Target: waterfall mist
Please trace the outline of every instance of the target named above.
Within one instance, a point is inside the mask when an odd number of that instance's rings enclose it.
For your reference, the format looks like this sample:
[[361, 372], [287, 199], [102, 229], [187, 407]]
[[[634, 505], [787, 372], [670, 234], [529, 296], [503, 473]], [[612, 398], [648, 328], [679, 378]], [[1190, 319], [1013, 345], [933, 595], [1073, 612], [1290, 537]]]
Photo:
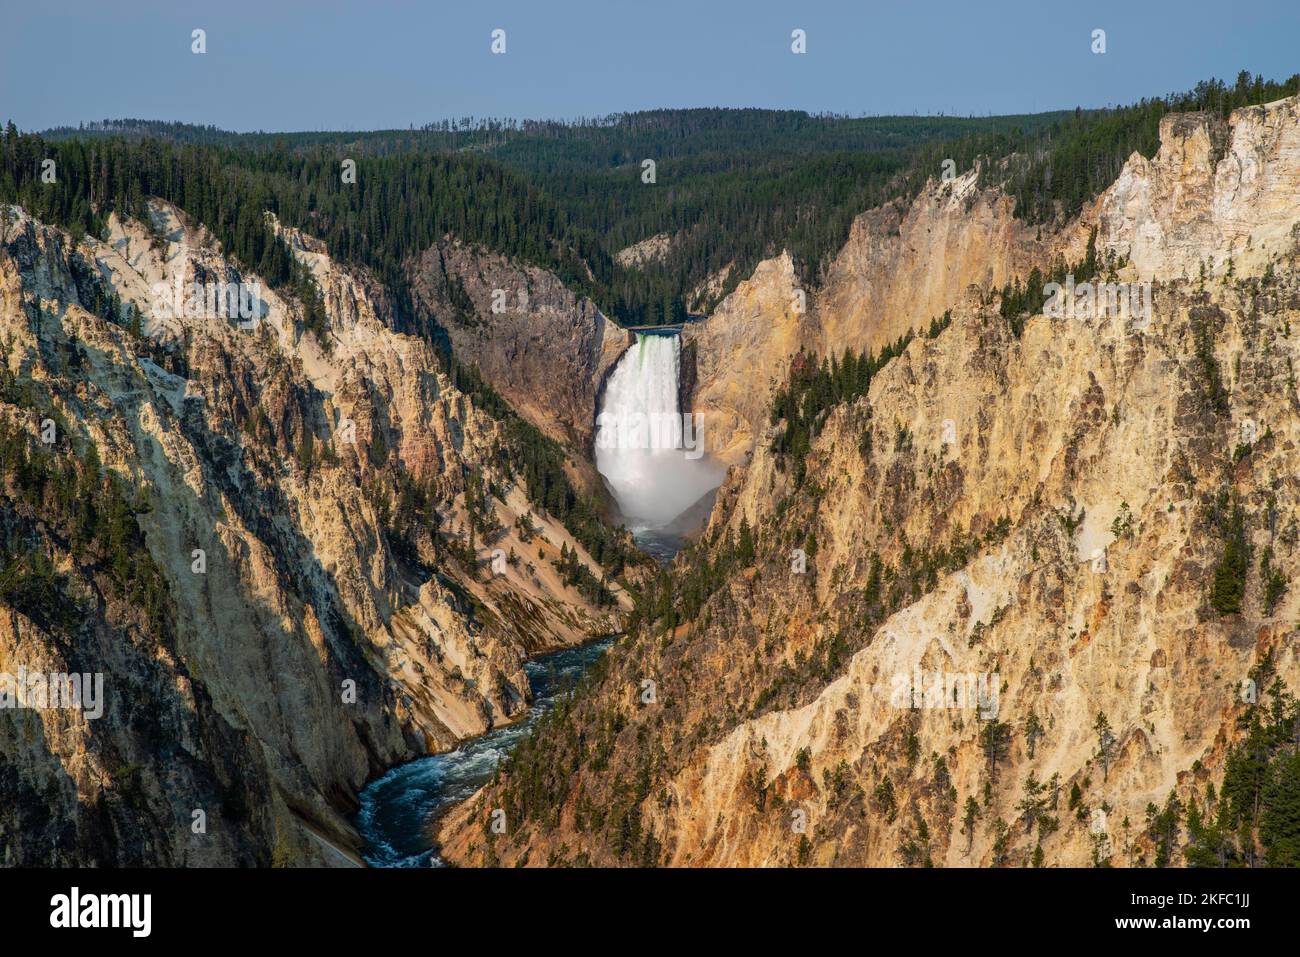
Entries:
[[[694, 432], [690, 419], [684, 430], [678, 406], [678, 380], [680, 343], [678, 335], [637, 334], [637, 343], [624, 354], [606, 384], [597, 424], [596, 467], [606, 479], [621, 511], [634, 531], [664, 528], [719, 485], [726, 472], [725, 466], [702, 453], [704, 432]], [[668, 427], [675, 422], [675, 435], [668, 435]]]

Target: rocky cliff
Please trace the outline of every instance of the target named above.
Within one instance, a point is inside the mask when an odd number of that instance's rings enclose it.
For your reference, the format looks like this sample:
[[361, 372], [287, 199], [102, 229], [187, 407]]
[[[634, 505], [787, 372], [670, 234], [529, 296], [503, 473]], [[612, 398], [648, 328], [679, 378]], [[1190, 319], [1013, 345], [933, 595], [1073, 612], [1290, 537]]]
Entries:
[[573, 293], [553, 273], [449, 240], [426, 251], [411, 268], [417, 295], [425, 304], [447, 318], [444, 324], [460, 362], [477, 365], [484, 377], [517, 410], [550, 436], [567, 443], [588, 458], [593, 441], [597, 397], [608, 373], [628, 346], [629, 334], [602, 314], [594, 303]]
[[699, 372], [693, 407], [708, 414], [718, 452], [730, 465], [743, 461], [766, 420], [768, 395], [799, 347], [826, 357], [848, 350], [876, 352], [910, 332], [923, 332], [932, 321], [974, 297], [984, 297], [1055, 262], [1079, 263], [1094, 229], [1098, 254], [1132, 264], [1136, 279], [1220, 276], [1231, 267], [1234, 275], [1259, 275], [1270, 261], [1290, 248], [1295, 197], [1300, 190], [1300, 150], [1295, 98], [1233, 112], [1226, 122], [1204, 114], [1170, 114], [1161, 122], [1159, 151], [1151, 160], [1134, 153], [1116, 182], [1075, 219], [1059, 231], [1029, 226], [1016, 219], [1010, 197], [981, 184], [977, 169], [945, 182], [935, 177], [910, 204], [894, 203], [859, 214], [819, 289], [801, 291], [787, 254], [765, 262], [704, 321], [688, 329], [683, 340], [696, 341]]
[[741, 283], [707, 319], [683, 328], [683, 352], [692, 358], [693, 389], [682, 405], [704, 415], [706, 449], [728, 465], [744, 464], [767, 423], [770, 392], [783, 378], [790, 359], [802, 343], [801, 323], [807, 299], [800, 299], [793, 263], [788, 254], [759, 264], [751, 278]]
[[931, 182], [910, 205], [895, 203], [865, 212], [853, 220], [848, 241], [832, 262], [824, 283], [818, 290], [801, 289], [788, 253], [764, 262], [704, 321], [686, 330], [685, 339], [696, 342], [699, 379], [693, 398], [694, 410], [706, 413], [711, 430], [710, 448], [730, 464], [743, 463], [766, 424], [771, 391], [784, 377], [790, 359], [801, 348], [823, 355], [840, 354], [846, 349], [875, 352], [913, 330], [921, 330], [977, 290], [987, 292], [1029, 272], [1035, 261], [1050, 262], [1059, 240], [1040, 244], [1041, 233], [1014, 219], [1011, 200], [996, 190], [979, 188], [974, 170], [948, 183]]
[[1082, 217], [1081, 228], [1098, 227], [1098, 246], [1129, 260], [1140, 278], [1184, 278], [1261, 275], [1274, 260], [1289, 253], [1296, 239], [1296, 199], [1300, 192], [1300, 100], [1289, 98], [1271, 104], [1234, 111], [1226, 122], [1201, 114], [1173, 114], [1162, 119], [1160, 152], [1151, 160], [1135, 154], [1117, 180]]

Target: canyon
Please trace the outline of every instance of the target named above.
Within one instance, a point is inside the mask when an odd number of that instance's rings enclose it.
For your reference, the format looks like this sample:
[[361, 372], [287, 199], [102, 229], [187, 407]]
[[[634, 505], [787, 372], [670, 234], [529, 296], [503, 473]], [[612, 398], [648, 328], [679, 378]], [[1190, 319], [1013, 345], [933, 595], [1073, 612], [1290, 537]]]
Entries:
[[[1154, 159], [1133, 155], [1114, 184], [1059, 229], [1031, 228], [1015, 220], [1009, 200], [968, 177], [931, 183], [913, 203], [863, 212], [805, 313], [788, 256], [764, 262], [708, 319], [682, 333], [696, 370], [690, 408], [709, 417], [717, 452], [731, 465], [703, 540], [669, 582], [677, 602], [705, 587], [698, 610], [639, 630], [612, 649], [604, 672], [496, 782], [437, 822], [441, 853], [454, 864], [853, 865], [1143, 864], [1159, 857], [1151, 823], [1162, 804], [1211, 808], [1230, 750], [1263, 702], [1284, 709], [1300, 678], [1296, 649], [1297, 596], [1269, 570], [1294, 568], [1300, 488], [1294, 333], [1300, 301], [1300, 107], [1294, 97], [1217, 116], [1166, 115]], [[998, 312], [999, 289], [1057, 262], [1081, 263], [1092, 249], [1108, 282], [1153, 284], [1151, 317], [1060, 320], [1032, 311], [1019, 331]], [[790, 373], [854, 348], [876, 351], [912, 332], [903, 349], [872, 378], [867, 395], [832, 405], [816, 423], [803, 484], [797, 484], [769, 409]], [[938, 674], [996, 682], [994, 716], [894, 694], [898, 676]], [[1212, 593], [1236, 534], [1263, 564], [1234, 608]], [[510, 827], [489, 828], [495, 810]]]
[[[1294, 707], [1300, 592], [1292, 580], [1300, 543], [1300, 97], [1227, 113], [1167, 112], [1153, 154], [1136, 153], [1075, 215], [1028, 222], [1001, 180], [1021, 157], [987, 158], [853, 215], [820, 265], [778, 246], [745, 263], [714, 251], [684, 320], [661, 275], [703, 230], [662, 231], [600, 256], [540, 196], [506, 178], [471, 182], [521, 204], [492, 245], [438, 230], [384, 234], [372, 209], [358, 233], [282, 197], [231, 223], [206, 222], [158, 195], [118, 204], [90, 231], [9, 203], [0, 216], [0, 674], [103, 676], [96, 712], [6, 706], [0, 737], [0, 863], [64, 866], [1077, 866], [1181, 863], [1197, 834], [1159, 832], [1160, 807], [1212, 811], [1251, 728]], [[162, 292], [200, 285], [252, 290], [237, 314], [158, 307]], [[1143, 290], [1123, 311], [1047, 307], [1055, 289]], [[666, 325], [634, 328], [613, 306], [631, 301]], [[238, 256], [229, 247], [263, 231], [274, 248]], [[449, 180], [473, 166], [460, 156], [434, 171]]]

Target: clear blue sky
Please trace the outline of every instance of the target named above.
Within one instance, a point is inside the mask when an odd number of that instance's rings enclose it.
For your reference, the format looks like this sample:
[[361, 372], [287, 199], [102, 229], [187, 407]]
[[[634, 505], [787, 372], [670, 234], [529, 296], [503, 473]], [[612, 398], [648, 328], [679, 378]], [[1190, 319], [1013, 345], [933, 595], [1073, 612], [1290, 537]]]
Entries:
[[[1300, 71], [1300, 0], [1137, 0], [1085, 2], [1054, 0], [921, 0], [914, 2], [787, 0], [547, 0], [431, 2], [312, 0], [94, 0], [5, 2], [0, 17], [0, 115], [29, 130], [108, 117], [136, 117], [206, 123], [233, 130], [376, 129], [462, 116], [575, 117], [659, 107], [754, 106], [849, 113], [1009, 113], [1112, 104], [1186, 88], [1213, 74], [1230, 80], [1242, 67], [1278, 80]], [[507, 54], [490, 54], [490, 32], [497, 27], [507, 30]], [[208, 52], [200, 57], [189, 52], [193, 28], [206, 29]], [[1092, 54], [1090, 34], [1095, 27], [1106, 30], [1107, 53]], [[807, 54], [789, 52], [793, 28], [807, 31]]]

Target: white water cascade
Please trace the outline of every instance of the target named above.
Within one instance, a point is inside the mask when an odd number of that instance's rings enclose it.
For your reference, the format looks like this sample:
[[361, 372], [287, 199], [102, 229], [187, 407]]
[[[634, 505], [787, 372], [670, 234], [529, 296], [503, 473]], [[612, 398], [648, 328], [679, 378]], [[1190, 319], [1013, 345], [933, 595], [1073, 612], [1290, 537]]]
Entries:
[[725, 466], [704, 453], [706, 432], [702, 416], [682, 418], [678, 405], [680, 342], [678, 335], [637, 334], [637, 343], [624, 354], [607, 381], [597, 425], [596, 461], [633, 533], [654, 533], [687, 518], [684, 514], [717, 488], [725, 474]]

